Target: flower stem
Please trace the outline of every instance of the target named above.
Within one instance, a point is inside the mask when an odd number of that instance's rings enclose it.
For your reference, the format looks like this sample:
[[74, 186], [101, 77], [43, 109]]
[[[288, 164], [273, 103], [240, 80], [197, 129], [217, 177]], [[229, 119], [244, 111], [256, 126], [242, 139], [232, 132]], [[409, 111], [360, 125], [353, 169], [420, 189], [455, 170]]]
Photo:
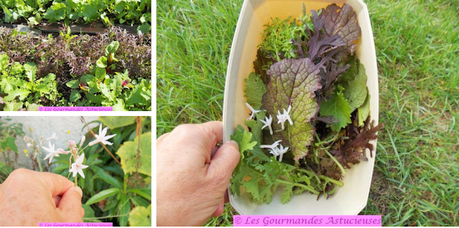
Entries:
[[42, 172], [43, 172], [43, 171], [40, 158], [39, 153], [40, 152], [38, 152], [36, 157], [38, 165], [39, 165], [39, 171]]
[[343, 182], [339, 181], [336, 180], [323, 175], [318, 176], [322, 179], [326, 181], [331, 182], [341, 187], [344, 185]]

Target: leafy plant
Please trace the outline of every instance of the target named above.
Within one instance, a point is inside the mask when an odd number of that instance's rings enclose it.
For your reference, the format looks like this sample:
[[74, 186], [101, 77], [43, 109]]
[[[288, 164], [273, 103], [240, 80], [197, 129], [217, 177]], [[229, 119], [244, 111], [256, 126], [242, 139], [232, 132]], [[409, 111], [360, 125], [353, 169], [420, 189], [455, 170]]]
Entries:
[[19, 153], [18, 148], [16, 145], [16, 136], [20, 136], [24, 135], [22, 128], [22, 123], [7, 123], [12, 120], [9, 118], [0, 117], [0, 151], [3, 157], [3, 162], [0, 162], [0, 183], [2, 183], [14, 169], [14, 165], [11, 160], [13, 159], [10, 156], [11, 152], [15, 152], [15, 159], [17, 159], [17, 154]]
[[[289, 25], [290, 18], [282, 21], [274, 19], [272, 25], [268, 25], [264, 34], [264, 40], [257, 53], [257, 59], [254, 63], [256, 73], [251, 73], [246, 80], [245, 96], [252, 114], [245, 123], [250, 132], [239, 126], [232, 138], [240, 145], [241, 160], [231, 179], [231, 191], [239, 195], [243, 187], [256, 203], [270, 203], [274, 192], [282, 185], [281, 202], [288, 203], [292, 195], [307, 192], [328, 197], [333, 194], [338, 187], [344, 184], [340, 181], [345, 173], [344, 168], [351, 168], [351, 164], [356, 164], [362, 160], [366, 160], [365, 151], [373, 148], [369, 141], [377, 138], [377, 132], [383, 125], [374, 126], [369, 119], [369, 97], [366, 85], [366, 76], [364, 67], [354, 55], [357, 41], [360, 37], [360, 31], [354, 11], [349, 5], [345, 4], [341, 7], [333, 4], [321, 10], [320, 16], [315, 10], [310, 17], [302, 17], [303, 25], [299, 27], [295, 20]], [[272, 124], [274, 114], [277, 118], [277, 124]]]
[[[83, 190], [84, 194], [83, 198], [85, 213], [84, 221], [91, 222], [108, 221], [121, 226], [132, 225], [151, 225], [151, 214], [148, 213], [151, 206], [151, 121], [150, 117], [100, 117], [98, 121], [110, 128], [109, 134], [117, 134], [112, 140], [113, 145], [107, 147], [99, 145], [94, 145], [84, 153], [88, 157], [85, 164], [89, 166], [85, 171], [86, 179], [80, 178], [78, 184]], [[63, 155], [58, 158], [58, 166], [53, 169], [53, 172], [66, 176], [69, 174], [68, 166], [69, 164], [68, 156]], [[90, 131], [86, 135], [87, 140], [93, 137]], [[109, 151], [117, 151], [113, 154]], [[92, 129], [93, 132], [98, 129]]]
[[129, 1], [125, 0], [117, 1], [110, 0], [88, 1], [64, 0], [20, 0], [16, 1], [2, 0], [0, 2], [4, 17], [0, 18], [0, 22], [12, 23], [25, 22], [31, 25], [38, 25], [42, 20], [46, 20], [50, 23], [57, 22], [63, 22], [68, 26], [71, 21], [79, 23], [86, 23], [103, 22], [110, 27], [116, 23], [123, 24], [138, 25], [137, 29], [143, 33], [150, 33], [151, 27], [151, 1], [142, 0], [140, 1]]
[[22, 108], [22, 102], [24, 102], [26, 107], [33, 109], [32, 106], [36, 107], [35, 103], [38, 103], [41, 99], [45, 98], [50, 101], [53, 101], [57, 96], [57, 84], [55, 80], [55, 75], [51, 73], [44, 77], [39, 79], [36, 78], [37, 66], [33, 63], [27, 63], [23, 65], [17, 62], [10, 64], [8, 56], [5, 53], [0, 56], [0, 73], [2, 74], [0, 77], [1, 80], [0, 85], [0, 94], [6, 94], [2, 101], [6, 103], [4, 110], [7, 111], [16, 111]]
[[[13, 30], [4, 30], [0, 29], [0, 36], [0, 51], [2, 68], [9, 69], [9, 60], [16, 64], [15, 69], [21, 69], [18, 63], [25, 66], [34, 65], [33, 74], [36, 82], [42, 83], [31, 86], [28, 96], [37, 90], [41, 92], [41, 84], [54, 81], [50, 85], [57, 83], [53, 90], [58, 92], [49, 97], [42, 93], [33, 97], [27, 97], [28, 103], [24, 101], [26, 92], [16, 89], [16, 93], [24, 94], [12, 102], [9, 97], [5, 101], [6, 110], [36, 110], [40, 105], [53, 106], [112, 106], [116, 110], [151, 110], [151, 51], [148, 41], [144, 41], [144, 35], [137, 36], [129, 34], [122, 30], [115, 28], [108, 32], [97, 36], [78, 36], [70, 34], [70, 30], [62, 31], [58, 37], [49, 36], [37, 42], [31, 36], [19, 34]], [[18, 80], [11, 77], [7, 80]], [[27, 83], [32, 81], [24, 79]]]

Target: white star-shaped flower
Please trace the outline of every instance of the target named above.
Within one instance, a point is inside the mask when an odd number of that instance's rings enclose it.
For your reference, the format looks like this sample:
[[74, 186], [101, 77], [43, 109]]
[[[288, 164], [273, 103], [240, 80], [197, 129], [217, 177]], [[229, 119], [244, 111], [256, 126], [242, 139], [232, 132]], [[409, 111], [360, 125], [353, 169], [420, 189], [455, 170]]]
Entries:
[[72, 172], [74, 178], [77, 174], [77, 173], [84, 178], [85, 178], [84, 174], [82, 170], [90, 166], [84, 165], [82, 163], [84, 159], [84, 153], [76, 159], [75, 163], [72, 163], [71, 168], [70, 170], [69, 168], [69, 172]]
[[57, 139], [56, 134], [57, 133], [53, 132], [52, 136], [46, 139], [46, 141], [52, 140], [53, 139]]
[[279, 140], [270, 145], [260, 145], [260, 149], [261, 148], [271, 149], [271, 150], [277, 147], [282, 140]]
[[45, 160], [49, 158], [49, 163], [51, 163], [53, 157], [57, 157], [59, 156], [59, 152], [54, 149], [55, 145], [54, 144], [52, 145], [50, 141], [49, 143], [49, 147], [47, 148], [42, 146], [43, 149], [48, 152], [48, 155], [43, 159]]
[[260, 110], [255, 110], [249, 105], [251, 104], [248, 104], [247, 102], [245, 103], [248, 108], [250, 109], [251, 113], [250, 117], [247, 119], [251, 119], [250, 120], [254, 118], [252, 117], [254, 117], [256, 113], [260, 112]]
[[264, 126], [260, 129], [264, 129], [265, 127], [269, 127], [270, 134], [273, 135], [272, 126], [271, 128], [272, 120], [272, 116], [270, 115], [269, 117], [265, 117], [265, 120], [260, 120], [263, 124], [264, 122]]
[[282, 130], [284, 130], [284, 122], [287, 121], [291, 124], [289, 125], [293, 125], [293, 121], [292, 121], [290, 116], [289, 113], [291, 109], [291, 105], [290, 104], [287, 110], [283, 109], [283, 113], [282, 115], [278, 109], [278, 116], [277, 114], [278, 121], [278, 125], [280, 122]]
[[104, 144], [105, 145], [112, 145], [112, 143], [108, 141], [105, 141], [115, 136], [117, 134], [111, 135], [106, 136], [108, 127], [107, 127], [102, 130], [102, 124], [100, 124], [99, 133], [100, 134], [95, 134], [96, 140], [93, 141], [89, 143], [89, 147], [90, 146], [94, 145], [100, 142]]
[[282, 162], [283, 154], [287, 152], [289, 148], [289, 147], [284, 148], [282, 145], [279, 145], [279, 148], [275, 148], [274, 150], [276, 151], [279, 156], [280, 154], [279, 161], [280, 162]]

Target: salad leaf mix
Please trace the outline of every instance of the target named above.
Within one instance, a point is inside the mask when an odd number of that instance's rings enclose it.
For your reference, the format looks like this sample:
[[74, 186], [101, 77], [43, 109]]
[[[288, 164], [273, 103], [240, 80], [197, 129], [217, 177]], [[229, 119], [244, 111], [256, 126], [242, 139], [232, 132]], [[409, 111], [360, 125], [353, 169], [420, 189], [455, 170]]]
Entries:
[[367, 78], [364, 67], [355, 55], [361, 32], [356, 15], [351, 6], [345, 4], [341, 7], [334, 4], [318, 11], [312, 10], [309, 16], [303, 7], [303, 14], [297, 19], [272, 19], [272, 23], [267, 25], [263, 35], [263, 41], [258, 48], [253, 72], [245, 80], [245, 96], [251, 115], [245, 122], [246, 128], [239, 125], [232, 137], [240, 146], [241, 160], [233, 174], [231, 181], [231, 191], [235, 194], [248, 193], [255, 203], [270, 203], [273, 195], [278, 188], [282, 188], [281, 199], [282, 203], [290, 202], [292, 195], [307, 192], [328, 198], [341, 186], [346, 169], [363, 160], [367, 160], [365, 149], [373, 150], [373, 145], [369, 142], [377, 138], [377, 132], [383, 127], [382, 123], [376, 126], [370, 120], [370, 96], [366, 84]]

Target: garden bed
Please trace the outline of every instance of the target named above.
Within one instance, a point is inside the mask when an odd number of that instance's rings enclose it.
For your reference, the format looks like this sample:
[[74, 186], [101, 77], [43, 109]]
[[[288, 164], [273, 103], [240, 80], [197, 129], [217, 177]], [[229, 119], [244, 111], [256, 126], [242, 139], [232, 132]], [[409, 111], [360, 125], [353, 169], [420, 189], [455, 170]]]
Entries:
[[56, 36], [33, 33], [18, 32], [12, 29], [0, 27], [0, 110], [8, 111], [27, 110], [37, 110], [39, 106], [111, 106], [115, 110], [151, 110], [151, 36], [147, 34], [134, 35], [119, 27], [113, 27], [95, 35], [73, 35], [70, 27], [62, 28]]

